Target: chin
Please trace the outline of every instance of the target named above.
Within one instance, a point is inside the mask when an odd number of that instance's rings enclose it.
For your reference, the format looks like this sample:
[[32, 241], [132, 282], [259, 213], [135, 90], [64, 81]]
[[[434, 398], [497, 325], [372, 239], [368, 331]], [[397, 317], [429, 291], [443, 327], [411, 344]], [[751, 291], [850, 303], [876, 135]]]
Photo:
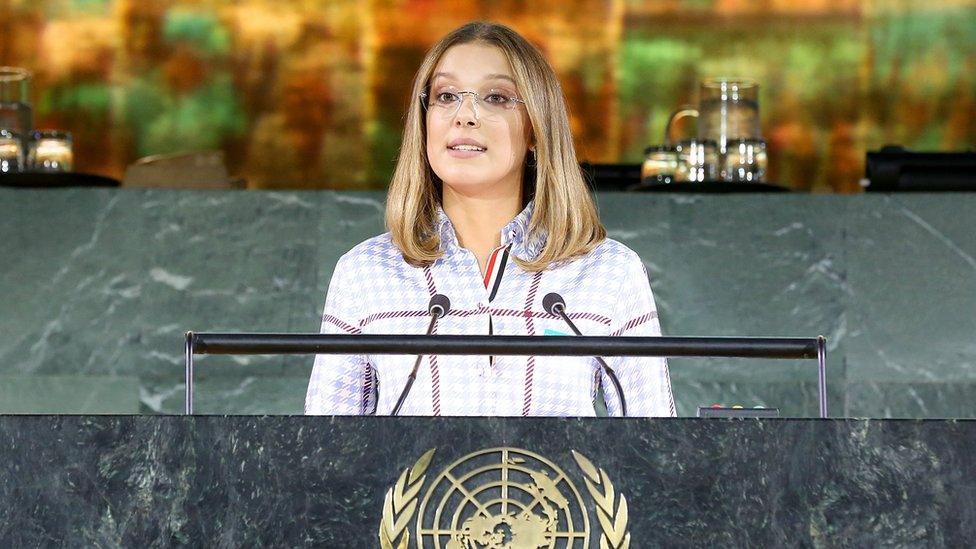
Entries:
[[443, 184], [452, 189], [463, 194], [467, 194], [478, 189], [483, 189], [491, 185], [492, 179], [484, 177], [484, 174], [463, 174], [451, 173], [448, 178], [442, 178]]
[[489, 166], [485, 165], [478, 166], [464, 165], [459, 165], [453, 162], [448, 162], [434, 167], [434, 171], [443, 182], [453, 188], [459, 189], [464, 188], [471, 188], [487, 184], [500, 178], [501, 174], [493, 173]]
[[498, 183], [506, 179], [508, 175], [505, 169], [501, 169], [501, 161], [488, 157], [481, 159], [459, 159], [449, 157], [445, 158], [439, 158], [437, 162], [431, 164], [433, 171], [444, 184], [462, 194], [470, 194], [480, 189], [488, 189], [496, 187]]

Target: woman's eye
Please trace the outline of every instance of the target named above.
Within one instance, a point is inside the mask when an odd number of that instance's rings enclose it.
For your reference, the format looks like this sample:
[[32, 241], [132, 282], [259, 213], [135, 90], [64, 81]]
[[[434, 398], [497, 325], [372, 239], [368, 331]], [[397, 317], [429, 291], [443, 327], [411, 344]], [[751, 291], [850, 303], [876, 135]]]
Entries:
[[491, 93], [486, 96], [484, 100], [489, 103], [501, 105], [506, 103], [510, 100], [508, 97], [499, 93]]
[[435, 97], [436, 101], [441, 104], [450, 104], [458, 100], [457, 94], [448, 92], [440, 92]]

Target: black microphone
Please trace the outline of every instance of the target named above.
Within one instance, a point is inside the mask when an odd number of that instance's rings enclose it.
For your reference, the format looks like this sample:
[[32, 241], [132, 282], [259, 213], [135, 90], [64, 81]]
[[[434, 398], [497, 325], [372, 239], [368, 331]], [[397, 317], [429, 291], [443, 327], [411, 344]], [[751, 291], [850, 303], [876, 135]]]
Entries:
[[429, 314], [438, 318], [442, 318], [449, 312], [451, 304], [449, 298], [442, 294], [435, 294], [429, 302], [428, 309]]
[[[450, 300], [444, 294], [436, 294], [429, 300], [428, 311], [431, 319], [425, 335], [430, 335], [434, 328], [438, 319], [447, 315], [450, 310]], [[423, 355], [418, 355], [412, 370], [392, 412], [391, 416], [397, 416], [416, 378], [417, 374]]]
[[[547, 313], [561, 317], [569, 326], [577, 336], [582, 336], [582, 334], [565, 312], [566, 304], [562, 296], [552, 291], [543, 297], [543, 308]], [[597, 356], [596, 359], [601, 366], [604, 372], [610, 379], [614, 387], [621, 404], [622, 416], [627, 417], [627, 411], [626, 402], [622, 388], [614, 371], [601, 357]]]

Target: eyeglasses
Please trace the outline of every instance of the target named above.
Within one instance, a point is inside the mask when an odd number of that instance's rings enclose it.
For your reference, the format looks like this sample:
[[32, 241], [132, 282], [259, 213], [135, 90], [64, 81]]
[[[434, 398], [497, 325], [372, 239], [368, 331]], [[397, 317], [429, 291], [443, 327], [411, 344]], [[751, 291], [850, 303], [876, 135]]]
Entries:
[[[503, 89], [490, 88], [477, 92], [458, 89], [450, 86], [437, 88], [431, 93], [424, 92], [420, 94], [421, 104], [429, 113], [438, 115], [444, 118], [452, 118], [459, 112], [465, 95], [471, 95], [476, 116], [482, 116], [486, 117], [503, 115], [508, 111], [516, 109], [519, 103], [526, 103], [511, 92]], [[479, 106], [484, 110], [479, 113]]]

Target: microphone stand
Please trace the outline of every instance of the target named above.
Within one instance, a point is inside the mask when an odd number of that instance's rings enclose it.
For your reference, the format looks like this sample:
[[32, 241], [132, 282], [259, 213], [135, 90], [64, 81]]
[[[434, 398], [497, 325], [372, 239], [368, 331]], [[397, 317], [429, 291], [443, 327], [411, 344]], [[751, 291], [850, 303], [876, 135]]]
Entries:
[[[622, 417], [627, 417], [627, 409], [625, 397], [622, 388], [614, 370], [599, 356], [595, 356], [595, 358], [601, 366], [603, 370], [611, 380], [621, 404]], [[570, 327], [576, 336], [582, 336], [582, 334], [565, 312], [565, 304], [559, 295], [555, 293], [556, 302], [547, 307], [551, 313], [560, 316]], [[548, 302], [553, 294], [548, 294], [543, 302]]]
[[[436, 294], [431, 300], [429, 311], [431, 318], [425, 335], [431, 335], [436, 323], [438, 319], [446, 315], [450, 305], [449, 299], [440, 294]], [[390, 416], [397, 416], [402, 406], [416, 379], [420, 364], [424, 355], [417, 355], [415, 363], [408, 377], [407, 382], [402, 390]]]

